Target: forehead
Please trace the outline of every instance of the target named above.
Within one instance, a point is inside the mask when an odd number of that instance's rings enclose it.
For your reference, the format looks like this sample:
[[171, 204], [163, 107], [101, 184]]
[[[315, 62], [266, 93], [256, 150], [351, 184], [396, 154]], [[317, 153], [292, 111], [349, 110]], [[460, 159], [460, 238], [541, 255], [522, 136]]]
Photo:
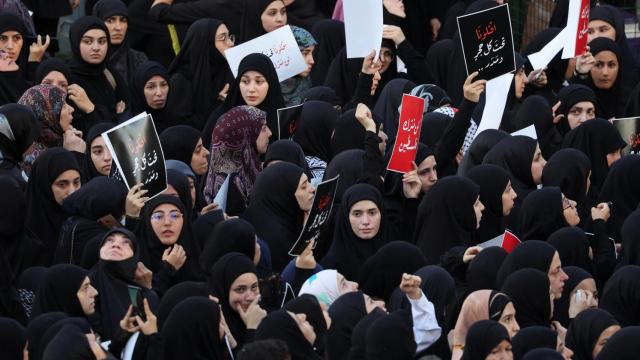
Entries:
[[589, 26], [595, 28], [595, 27], [599, 27], [606, 26], [613, 27], [611, 24], [603, 20], [598, 19], [596, 20], [592, 20], [589, 22]]
[[351, 207], [351, 211], [366, 211], [376, 209], [378, 209], [377, 205], [372, 201], [370, 200], [362, 200], [357, 202]]
[[162, 211], [166, 212], [175, 211], [179, 211], [179, 209], [176, 205], [169, 203], [162, 203], [164, 204], [160, 204], [153, 209], [153, 212], [162, 212]]
[[582, 101], [572, 105], [572, 108], [585, 109], [594, 108], [594, 106], [592, 102], [588, 101]]
[[106, 37], [106, 33], [103, 30], [99, 29], [91, 29], [87, 31], [81, 36], [84, 38], [97, 38]]
[[604, 61], [608, 61], [617, 60], [617, 57], [615, 53], [611, 51], [607, 50], [603, 50], [605, 51], [601, 51], [595, 55], [595, 57], [597, 60]]

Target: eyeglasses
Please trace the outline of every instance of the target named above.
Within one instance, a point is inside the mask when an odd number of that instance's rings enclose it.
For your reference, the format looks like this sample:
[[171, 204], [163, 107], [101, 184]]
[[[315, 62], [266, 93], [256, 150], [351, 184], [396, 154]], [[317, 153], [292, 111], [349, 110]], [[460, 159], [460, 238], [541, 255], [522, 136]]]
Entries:
[[235, 43], [235, 39], [236, 39], [235, 35], [231, 34], [222, 34], [221, 36], [217, 38], [217, 41], [223, 42], [224, 43], [228, 41], [229, 42], [233, 44]]
[[170, 222], [175, 222], [183, 217], [183, 214], [177, 211], [172, 211], [167, 214], [163, 212], [154, 212], [151, 216], [151, 220], [156, 222], [160, 222], [164, 221], [165, 218], [168, 214]]
[[573, 204], [571, 200], [567, 198], [563, 195], [562, 197], [563, 211], [570, 208], [573, 208]]
[[380, 58], [385, 61], [390, 62], [395, 58], [395, 54], [389, 51], [384, 51], [380, 53]]

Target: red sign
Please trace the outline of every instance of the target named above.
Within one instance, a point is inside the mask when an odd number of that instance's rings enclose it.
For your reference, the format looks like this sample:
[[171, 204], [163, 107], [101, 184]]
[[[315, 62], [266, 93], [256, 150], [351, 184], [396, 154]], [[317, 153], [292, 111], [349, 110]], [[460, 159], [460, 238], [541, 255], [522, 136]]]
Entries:
[[515, 247], [521, 243], [521, 241], [512, 233], [507, 230], [504, 234], [502, 243], [501, 247], [506, 250], [507, 253], [511, 253]]
[[581, 0], [580, 16], [578, 22], [576, 37], [575, 54], [576, 57], [581, 55], [585, 53], [587, 44], [588, 34], [588, 29], [590, 9], [590, 0]]
[[422, 98], [404, 94], [402, 100], [398, 126], [398, 130], [392, 154], [387, 169], [395, 172], [406, 173], [413, 170], [412, 163], [415, 159], [418, 147], [420, 136], [420, 131], [423, 119], [424, 99]]

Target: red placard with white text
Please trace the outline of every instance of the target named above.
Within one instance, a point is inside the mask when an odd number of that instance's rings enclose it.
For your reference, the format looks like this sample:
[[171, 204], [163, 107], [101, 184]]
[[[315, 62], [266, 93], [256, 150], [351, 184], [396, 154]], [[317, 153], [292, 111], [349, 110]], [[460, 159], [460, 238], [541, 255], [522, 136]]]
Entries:
[[566, 28], [567, 34], [566, 42], [562, 53], [562, 59], [572, 58], [584, 54], [586, 50], [588, 34], [588, 28], [590, 9], [590, 0], [570, 0], [569, 5], [569, 9]]
[[425, 100], [422, 98], [404, 94], [402, 100], [398, 126], [398, 130], [392, 154], [387, 169], [391, 171], [402, 173], [406, 173], [413, 170], [412, 162], [414, 161], [416, 156], [420, 137], [420, 133], [423, 117], [424, 104]]
[[576, 34], [576, 43], [574, 56], [578, 56], [584, 54], [586, 51], [588, 35], [588, 29], [590, 9], [590, 0], [581, 0], [580, 17], [578, 21], [578, 30]]

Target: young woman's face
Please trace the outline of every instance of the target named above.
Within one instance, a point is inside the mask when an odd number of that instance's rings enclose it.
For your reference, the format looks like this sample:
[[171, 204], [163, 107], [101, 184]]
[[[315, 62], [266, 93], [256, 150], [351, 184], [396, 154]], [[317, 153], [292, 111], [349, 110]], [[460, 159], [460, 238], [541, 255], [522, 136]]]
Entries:
[[557, 345], [556, 349], [558, 353], [560, 353], [565, 360], [571, 360], [574, 354], [572, 350], [566, 346], [563, 340], [561, 339], [560, 335], [558, 335], [557, 340]]
[[145, 83], [144, 88], [144, 92], [145, 100], [147, 104], [151, 109], [158, 110], [165, 108], [169, 90], [169, 85], [167, 80], [161, 76], [157, 75], [154, 75]]
[[514, 206], [515, 202], [514, 200], [517, 198], [517, 195], [513, 189], [510, 181], [508, 181], [508, 183], [505, 189], [502, 194], [502, 202], [503, 216], [508, 216], [511, 212]]
[[105, 239], [104, 243], [100, 249], [100, 259], [105, 260], [115, 261], [119, 261], [131, 258], [134, 254], [132, 241], [127, 237], [123, 234], [119, 233], [113, 233]]
[[438, 179], [437, 170], [437, 165], [436, 161], [435, 156], [431, 155], [426, 158], [419, 164], [418, 169], [418, 175], [422, 183], [422, 192], [425, 193], [436, 183]]
[[163, 245], [167, 246], [171, 246], [175, 244], [179, 238], [184, 223], [183, 215], [176, 205], [166, 203], [168, 204], [161, 204], [154, 209], [150, 219], [153, 231]]
[[287, 311], [290, 316], [291, 316], [298, 326], [300, 331], [308, 342], [313, 345], [316, 339], [316, 334], [313, 327], [306, 319], [306, 315], [304, 313], [296, 314], [292, 313], [294, 312]]
[[76, 170], [66, 170], [57, 177], [51, 185], [51, 189], [54, 196], [55, 201], [61, 206], [64, 200], [70, 195], [81, 187], [81, 182], [80, 173]]
[[517, 99], [521, 99], [524, 93], [527, 82], [528, 84], [528, 79], [524, 69], [524, 67], [523, 67], [516, 72], [515, 77], [515, 95]]
[[364, 296], [365, 306], [367, 314], [374, 310], [377, 307], [385, 311], [386, 311], [385, 302], [382, 300], [376, 300], [372, 299], [369, 295], [363, 294]]
[[347, 280], [343, 275], [338, 272], [336, 276], [338, 290], [340, 295], [342, 295], [349, 292], [354, 292], [358, 290], [359, 286], [360, 285], [356, 282]]
[[519, 325], [516, 320], [515, 316], [516, 312], [515, 308], [512, 302], [509, 302], [505, 307], [499, 320], [499, 321], [508, 331], [510, 338], [513, 338], [517, 334], [520, 329]]
[[561, 298], [563, 289], [566, 281], [569, 278], [562, 268], [560, 257], [557, 251], [556, 251], [552, 259], [549, 269], [548, 273], [548, 277], [550, 282], [550, 291], [553, 298], [557, 300]]
[[230, 34], [229, 30], [225, 24], [221, 24], [216, 31], [214, 42], [216, 49], [225, 57], [225, 50], [226, 50], [234, 46], [235, 40], [235, 35]]
[[272, 134], [271, 130], [269, 128], [266, 124], [263, 124], [260, 133], [257, 139], [256, 140], [256, 149], [259, 154], [265, 154], [267, 151], [269, 143], [269, 140]]
[[567, 198], [566, 196], [562, 195], [562, 202], [563, 214], [566, 224], [573, 227], [578, 225], [580, 222], [580, 218], [577, 209], [577, 203], [573, 200]]
[[257, 275], [251, 273], [245, 273], [235, 279], [230, 288], [228, 301], [231, 308], [238, 312], [239, 306], [243, 311], [247, 311], [248, 308], [255, 299], [260, 296], [260, 292]]
[[68, 81], [64, 75], [60, 72], [55, 70], [48, 73], [42, 80], [41, 84], [55, 86], [61, 89], [66, 93], [68, 90]]
[[192, 204], [195, 208], [196, 198], [196, 190], [195, 181], [192, 177], [188, 176], [187, 178], [188, 180], [190, 193], [192, 201]]
[[380, 55], [381, 67], [379, 70], [380, 74], [384, 73], [389, 67], [395, 57], [393, 50], [387, 47], [382, 46], [380, 50]]
[[209, 151], [203, 146], [203, 142], [201, 138], [198, 141], [196, 146], [192, 154], [192, 157], [190, 165], [192, 169], [196, 175], [203, 175], [207, 173], [208, 167], [208, 159]]
[[606, 155], [607, 163], [609, 167], [609, 168], [613, 166], [614, 163], [620, 159], [622, 155], [621, 153], [621, 149], [619, 149], [615, 151]]
[[539, 145], [537, 145], [534, 154], [531, 165], [531, 173], [535, 184], [537, 185], [541, 184], [542, 180], [542, 173], [543, 169], [546, 164], [546, 161], [542, 155]]
[[10, 60], [17, 61], [20, 55], [23, 44], [23, 37], [19, 32], [15, 31], [5, 31], [0, 34], [0, 50], [4, 50], [7, 54]]
[[616, 29], [612, 25], [607, 22], [603, 20], [590, 20], [588, 27], [588, 36], [587, 41], [590, 42], [594, 39], [599, 37], [603, 37], [608, 38], [615, 41], [616, 33]]
[[365, 240], [371, 239], [375, 237], [379, 231], [381, 220], [381, 212], [377, 205], [372, 200], [362, 200], [355, 203], [351, 208], [349, 212], [349, 220], [353, 233], [359, 238]]
[[92, 315], [95, 311], [95, 298], [98, 294], [98, 292], [91, 284], [89, 277], [85, 277], [77, 293], [77, 297], [85, 315]]
[[497, 346], [493, 348], [489, 354], [484, 360], [512, 360], [513, 358], [512, 347], [510, 341], [504, 340], [497, 345]]
[[286, 9], [285, 4], [282, 0], [277, 0], [270, 3], [261, 15], [261, 20], [263, 28], [267, 33], [277, 29], [287, 24], [287, 13]]
[[378, 71], [376, 71], [373, 76], [373, 78], [370, 93], [371, 96], [374, 96], [375, 94], [381, 78], [380, 72]]
[[308, 180], [307, 175], [303, 173], [299, 180], [298, 186], [295, 193], [295, 197], [301, 210], [306, 212], [310, 211], [312, 206], [315, 193], [315, 188]]
[[593, 349], [592, 353], [592, 357], [595, 359], [602, 349], [606, 344], [611, 337], [622, 328], [618, 325], [612, 325], [604, 330], [600, 335]]
[[73, 116], [74, 108], [65, 101], [61, 110], [59, 120], [60, 125], [63, 131], [65, 131], [71, 128], [71, 124], [73, 119]]
[[105, 24], [108, 29], [110, 38], [110, 43], [114, 45], [120, 45], [125, 39], [128, 27], [128, 21], [127, 17], [119, 15], [115, 15], [110, 17], [105, 20]]
[[91, 29], [82, 36], [79, 47], [82, 60], [89, 64], [95, 64], [93, 65], [101, 64], [106, 58], [108, 47], [108, 42], [107, 35], [103, 30], [97, 29]]
[[246, 104], [255, 107], [259, 106], [265, 99], [268, 93], [269, 85], [265, 77], [260, 73], [256, 71], [247, 71], [242, 76], [239, 85], [241, 94]]
[[567, 115], [568, 124], [572, 130], [586, 121], [596, 118], [595, 111], [595, 107], [593, 103], [589, 101], [583, 101], [577, 103], [573, 105]]
[[102, 136], [98, 136], [92, 141], [90, 145], [91, 159], [95, 168], [100, 174], [104, 176], [108, 176], [110, 172], [112, 164], [112, 156], [110, 150], [106, 146], [104, 140]]
[[618, 76], [619, 64], [617, 56], [611, 51], [602, 51], [595, 55], [595, 65], [591, 68], [590, 73], [595, 86], [599, 89], [607, 90], [613, 87]]
[[481, 217], [482, 219], [482, 212], [485, 208], [481, 201], [480, 202], [480, 197], [478, 196], [473, 206], [477, 224], [476, 229], [480, 227]]
[[315, 46], [311, 46], [306, 48], [301, 51], [302, 54], [306, 64], [307, 64], [307, 69], [303, 72], [298, 75], [302, 77], [307, 77], [310, 73], [315, 62], [313, 56], [313, 52], [315, 48]]

